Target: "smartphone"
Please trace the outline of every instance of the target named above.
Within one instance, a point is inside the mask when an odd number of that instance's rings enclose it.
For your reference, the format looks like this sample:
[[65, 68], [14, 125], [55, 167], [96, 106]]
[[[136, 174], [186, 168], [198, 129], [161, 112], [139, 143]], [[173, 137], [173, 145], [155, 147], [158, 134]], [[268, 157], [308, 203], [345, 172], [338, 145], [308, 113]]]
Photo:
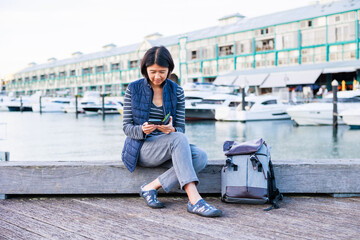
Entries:
[[155, 119], [149, 119], [148, 122], [149, 124], [160, 125], [165, 125], [169, 124], [170, 118], [170, 113], [168, 113], [164, 118], [163, 120]]
[[160, 125], [164, 125], [163, 124], [162, 120], [156, 119], [149, 119], [148, 122], [148, 124]]

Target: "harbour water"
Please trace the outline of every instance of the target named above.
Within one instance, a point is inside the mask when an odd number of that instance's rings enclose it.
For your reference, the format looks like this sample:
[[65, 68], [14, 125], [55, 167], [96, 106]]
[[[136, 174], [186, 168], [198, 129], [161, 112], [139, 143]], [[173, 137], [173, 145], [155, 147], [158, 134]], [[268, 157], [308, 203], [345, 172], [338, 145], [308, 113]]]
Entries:
[[[122, 117], [118, 115], [108, 115], [104, 122], [101, 116], [95, 115], [80, 115], [77, 120], [73, 114], [42, 114], [27, 112], [21, 113], [17, 112], [0, 112], [0, 151], [10, 152], [10, 161], [115, 161], [121, 159], [121, 151], [125, 136], [122, 130]], [[296, 127], [290, 119], [283, 121], [264, 121], [244, 123], [236, 122], [220, 122], [214, 121], [186, 122], [186, 134], [191, 142], [202, 148], [208, 153], [209, 159], [224, 159], [222, 148], [223, 142], [227, 140], [243, 141], [255, 139], [261, 137], [272, 146], [272, 159], [284, 160], [315, 159], [347, 159], [360, 158], [360, 130], [352, 130], [346, 125], [340, 125], [336, 134], [334, 134], [331, 126], [307, 126]]]

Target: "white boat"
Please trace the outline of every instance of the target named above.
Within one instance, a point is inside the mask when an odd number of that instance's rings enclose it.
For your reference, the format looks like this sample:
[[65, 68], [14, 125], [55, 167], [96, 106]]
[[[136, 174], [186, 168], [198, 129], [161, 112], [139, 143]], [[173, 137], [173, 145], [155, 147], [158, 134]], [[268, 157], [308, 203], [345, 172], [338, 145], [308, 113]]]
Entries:
[[290, 119], [290, 116], [286, 112], [288, 105], [281, 103], [277, 97], [273, 96], [264, 95], [262, 96], [251, 96], [245, 97], [245, 110], [242, 110], [242, 101], [233, 101], [229, 102], [227, 106], [220, 107], [216, 109], [215, 116], [216, 120], [225, 121], [242, 121], [240, 122], [263, 120], [277, 120]]
[[[42, 97], [41, 100], [41, 112], [44, 113], [49, 113], [64, 112], [64, 109], [65, 107], [70, 105], [70, 101], [72, 100], [68, 97]], [[32, 108], [33, 112], [40, 112], [40, 102], [39, 98], [32, 100]]]
[[[101, 104], [101, 97], [100, 92], [96, 91], [87, 91], [83, 94], [85, 95], [81, 98], [78, 98], [78, 113], [83, 113], [85, 112], [83, 108], [84, 107], [96, 106]], [[75, 113], [76, 109], [75, 102], [75, 98], [73, 98], [68, 106], [65, 107], [64, 110], [65, 113]]]
[[10, 99], [12, 100], [9, 102], [8, 101], [7, 107], [10, 112], [27, 111], [32, 111], [32, 107], [31, 102], [32, 104], [32, 98], [29, 96], [22, 96], [22, 97], [14, 99]]
[[200, 102], [205, 98], [212, 95], [212, 92], [206, 91], [184, 91], [185, 99], [185, 106], [191, 106], [192, 104]]
[[360, 108], [356, 108], [358, 109], [349, 109], [341, 112], [340, 115], [340, 116], [344, 123], [348, 125], [352, 128], [360, 128]]
[[228, 104], [232, 101], [241, 101], [241, 96], [239, 95], [225, 94], [217, 94], [209, 93], [209, 96], [203, 99], [199, 102], [194, 102], [189, 105], [185, 105], [185, 119], [188, 120], [215, 120], [215, 110], [220, 107], [223, 106], [228, 106]]
[[[328, 94], [322, 101], [294, 106], [287, 109], [287, 112], [295, 122], [299, 125], [331, 125], [333, 121], [333, 111], [332, 94]], [[338, 102], [337, 106], [338, 114], [346, 110], [360, 108], [360, 90], [355, 91], [344, 91], [338, 92]], [[343, 120], [339, 116], [338, 120], [338, 124], [344, 124]]]
[[11, 100], [12, 102], [15, 98], [7, 96], [5, 96], [1, 95], [0, 98], [0, 111], [8, 111], [8, 105], [12, 104], [11, 103]]
[[[104, 104], [104, 108], [105, 114], [121, 114], [122, 112], [123, 106], [121, 102], [117, 101], [110, 100], [106, 100]], [[84, 106], [82, 107], [86, 114], [101, 114], [103, 113], [103, 109], [102, 104], [97, 104], [99, 105], [94, 105]]]

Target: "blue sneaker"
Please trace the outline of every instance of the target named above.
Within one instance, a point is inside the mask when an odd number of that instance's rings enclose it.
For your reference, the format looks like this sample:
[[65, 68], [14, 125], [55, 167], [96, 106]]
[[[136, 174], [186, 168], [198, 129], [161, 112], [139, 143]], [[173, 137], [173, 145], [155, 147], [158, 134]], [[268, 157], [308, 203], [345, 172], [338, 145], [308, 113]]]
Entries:
[[206, 202], [205, 200], [201, 199], [197, 202], [197, 203], [193, 205], [189, 202], [188, 201], [187, 210], [188, 212], [192, 213], [205, 217], [218, 217], [222, 215], [222, 211], [218, 209], [217, 209]]
[[154, 190], [144, 191], [143, 188], [146, 184], [145, 184], [141, 186], [140, 191], [140, 196], [144, 198], [145, 199], [148, 206], [152, 208], [163, 208], [164, 206], [165, 205], [161, 202], [157, 200], [157, 190], [153, 189]]

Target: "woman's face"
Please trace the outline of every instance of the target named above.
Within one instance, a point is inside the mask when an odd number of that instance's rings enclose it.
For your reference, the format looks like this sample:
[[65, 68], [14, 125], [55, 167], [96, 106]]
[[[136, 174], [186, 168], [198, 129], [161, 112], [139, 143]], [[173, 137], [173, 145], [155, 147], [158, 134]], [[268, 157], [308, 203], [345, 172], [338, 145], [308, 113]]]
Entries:
[[152, 66], [147, 67], [147, 72], [150, 82], [150, 83], [153, 87], [156, 86], [160, 86], [166, 79], [168, 75], [169, 70], [167, 67], [163, 67], [156, 64], [150, 65]]

